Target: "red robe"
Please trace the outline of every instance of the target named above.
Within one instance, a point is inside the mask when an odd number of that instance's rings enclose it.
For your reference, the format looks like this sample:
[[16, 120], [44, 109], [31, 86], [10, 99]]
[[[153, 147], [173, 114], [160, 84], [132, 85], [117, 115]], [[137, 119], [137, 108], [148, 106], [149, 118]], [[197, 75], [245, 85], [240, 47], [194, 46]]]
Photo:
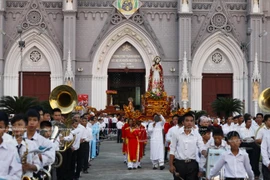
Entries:
[[138, 128], [132, 128], [128, 127], [127, 129], [126, 127], [126, 133], [125, 131], [126, 136], [127, 148], [127, 161], [130, 162], [137, 162], [139, 158], [140, 143], [139, 142], [139, 134], [140, 132]]
[[139, 130], [140, 131], [139, 138], [140, 147], [139, 156], [139, 161], [141, 160], [144, 155], [144, 152], [145, 146], [147, 143], [147, 135], [145, 127], [142, 125], [140, 125]]
[[126, 128], [130, 127], [129, 126], [129, 124], [127, 123], [125, 123], [122, 128], [122, 141], [123, 139], [122, 152], [124, 154], [126, 154], [127, 150], [126, 138], [126, 134], [125, 131], [126, 133]]

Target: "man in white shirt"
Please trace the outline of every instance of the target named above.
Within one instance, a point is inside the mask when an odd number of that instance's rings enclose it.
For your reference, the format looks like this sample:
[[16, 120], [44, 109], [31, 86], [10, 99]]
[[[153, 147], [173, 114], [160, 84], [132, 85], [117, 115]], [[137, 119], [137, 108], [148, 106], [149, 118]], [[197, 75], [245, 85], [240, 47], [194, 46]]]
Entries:
[[173, 134], [171, 141], [170, 150], [170, 172], [173, 173], [174, 179], [178, 180], [180, 176], [182, 179], [189, 180], [197, 180], [198, 178], [198, 174], [199, 170], [197, 161], [196, 160], [197, 152], [197, 148], [199, 149], [202, 155], [206, 156], [206, 149], [204, 148], [204, 144], [202, 140], [202, 138], [199, 133], [195, 133], [195, 132], [192, 127], [193, 127], [194, 121], [194, 116], [190, 113], [186, 113], [184, 116], [183, 127], [181, 128], [177, 132]]
[[116, 128], [116, 123], [118, 122], [117, 115], [114, 115], [113, 119], [112, 117], [112, 130], [113, 134], [116, 134], [117, 129]]
[[121, 120], [120, 118], [116, 125], [117, 129], [117, 143], [122, 143], [122, 128], [124, 124], [123, 121], [122, 117]]
[[245, 117], [245, 127], [240, 129], [240, 137], [242, 140], [240, 147], [245, 147], [247, 152], [249, 156], [251, 166], [255, 176], [257, 179], [260, 175], [259, 166], [260, 152], [260, 148], [257, 143], [256, 144], [254, 138], [255, 134], [255, 130], [251, 127], [252, 121], [250, 117], [246, 116]]
[[[266, 132], [262, 139], [261, 149], [262, 161], [262, 169], [263, 179], [267, 180], [270, 179], [270, 131], [266, 131], [267, 133]], [[267, 121], [270, 121], [270, 114], [266, 114], [264, 118], [267, 118]]]
[[233, 117], [231, 116], [227, 117], [226, 116], [225, 122], [226, 120], [226, 124], [223, 125], [222, 128], [225, 138], [226, 136], [229, 132], [234, 130], [235, 128], [234, 124], [232, 123], [233, 121]]
[[[257, 123], [258, 127], [256, 130], [255, 135], [255, 142], [260, 145], [262, 141], [263, 136], [265, 135], [270, 128], [270, 118], [268, 122], [268, 116], [263, 117], [263, 114], [259, 113], [258, 113], [256, 117], [258, 117]], [[263, 122], [261, 122], [261, 119], [263, 119]]]

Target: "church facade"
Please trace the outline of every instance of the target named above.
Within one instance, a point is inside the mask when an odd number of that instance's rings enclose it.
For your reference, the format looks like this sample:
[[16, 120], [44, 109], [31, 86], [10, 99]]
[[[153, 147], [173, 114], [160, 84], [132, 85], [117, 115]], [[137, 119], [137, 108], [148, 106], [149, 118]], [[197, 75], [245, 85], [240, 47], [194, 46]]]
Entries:
[[202, 110], [211, 111], [211, 104], [217, 97], [230, 97], [239, 99], [245, 103], [245, 112], [255, 113], [260, 112], [258, 105], [258, 94], [270, 85], [270, 53], [269, 38], [270, 24], [269, 19], [270, 2], [266, 0], [157, 0], [35, 0], [1, 0], [0, 5], [0, 96], [6, 95], [17, 96], [36, 96], [43, 100], [48, 99], [51, 90], [55, 87], [62, 84], [71, 84], [78, 94], [88, 95], [89, 105], [102, 110], [108, 104], [106, 90], [117, 90], [117, 95], [113, 95], [114, 104], [128, 104], [128, 97], [132, 97], [136, 106], [140, 106], [140, 96], [147, 90], [150, 71], [155, 57], [160, 56], [163, 72], [164, 88], [168, 95], [175, 97], [175, 101], [182, 107], [190, 107], [194, 110]]

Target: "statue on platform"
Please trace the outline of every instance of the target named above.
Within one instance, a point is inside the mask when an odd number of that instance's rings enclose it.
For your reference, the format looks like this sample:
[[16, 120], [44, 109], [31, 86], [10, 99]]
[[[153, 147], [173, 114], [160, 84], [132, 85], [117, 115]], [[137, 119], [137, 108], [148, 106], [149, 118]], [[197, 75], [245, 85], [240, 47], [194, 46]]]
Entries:
[[258, 81], [254, 81], [253, 84], [253, 101], [257, 101], [259, 96], [259, 82]]
[[188, 101], [188, 86], [186, 81], [185, 80], [182, 84], [182, 101]]
[[164, 92], [163, 72], [163, 69], [160, 63], [161, 59], [159, 56], [156, 56], [153, 61], [154, 61], [154, 63], [151, 68], [150, 71], [149, 82], [148, 87], [148, 91], [153, 93], [159, 95], [163, 92]]
[[130, 97], [128, 99], [129, 102], [128, 107], [130, 111], [134, 111], [133, 100], [133, 99], [134, 98]]

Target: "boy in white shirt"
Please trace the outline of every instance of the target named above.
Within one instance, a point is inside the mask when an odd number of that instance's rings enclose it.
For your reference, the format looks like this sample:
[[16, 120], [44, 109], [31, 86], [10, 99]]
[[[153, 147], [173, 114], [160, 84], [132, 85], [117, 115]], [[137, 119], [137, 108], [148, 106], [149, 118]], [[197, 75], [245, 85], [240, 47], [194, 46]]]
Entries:
[[16, 180], [21, 179], [22, 173], [22, 167], [19, 161], [19, 157], [16, 149], [13, 145], [7, 142], [2, 138], [7, 126], [8, 126], [8, 117], [4, 112], [0, 112], [0, 179], [12, 180]]
[[241, 144], [240, 136], [237, 131], [232, 131], [227, 134], [228, 145], [229, 144], [231, 148], [231, 149], [225, 152], [221, 155], [219, 159], [211, 170], [208, 179], [209, 179], [217, 175], [223, 166], [224, 166], [225, 170], [225, 180], [228, 179], [235, 179], [243, 180], [246, 178], [246, 174], [248, 174], [248, 178], [252, 180], [254, 179], [254, 175], [250, 164], [248, 155], [245, 150], [240, 149], [240, 142]]
[[27, 121], [22, 115], [16, 115], [12, 118], [11, 122], [12, 126], [12, 131], [14, 136], [13, 141], [14, 146], [17, 147], [17, 151], [20, 158], [23, 171], [23, 176], [33, 177], [33, 172], [38, 172], [41, 166], [41, 163], [38, 156], [34, 151], [38, 149], [37, 145], [33, 142], [27, 139], [23, 139], [24, 132], [26, 131]]

